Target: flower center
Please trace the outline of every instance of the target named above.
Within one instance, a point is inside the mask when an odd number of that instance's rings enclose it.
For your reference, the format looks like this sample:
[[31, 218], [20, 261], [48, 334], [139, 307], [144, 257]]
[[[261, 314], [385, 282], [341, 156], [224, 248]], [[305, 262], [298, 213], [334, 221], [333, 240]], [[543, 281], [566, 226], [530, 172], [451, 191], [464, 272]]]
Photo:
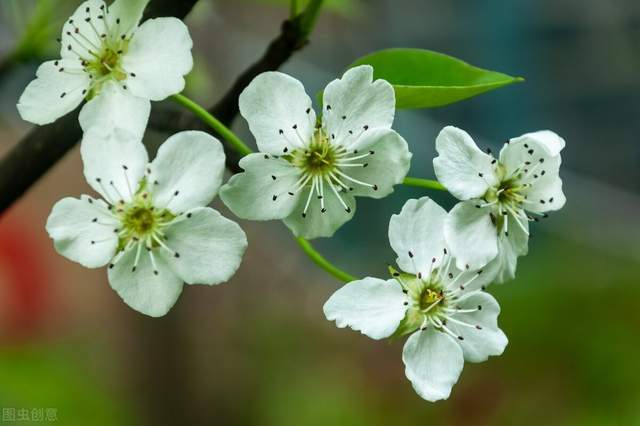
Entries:
[[296, 149], [291, 155], [291, 163], [302, 169], [306, 173], [316, 176], [324, 176], [335, 169], [339, 151], [330, 143], [328, 138], [322, 129], [316, 129], [311, 142], [305, 149]]
[[[272, 201], [276, 201], [282, 196], [293, 196], [300, 192], [307, 192], [307, 199], [301, 216], [305, 219], [313, 199], [319, 200], [320, 213], [326, 213], [327, 209], [325, 202], [326, 195], [335, 196], [346, 213], [352, 213], [352, 207], [344, 196], [348, 191], [353, 191], [355, 186], [368, 188], [374, 191], [378, 190], [377, 184], [368, 182], [362, 179], [362, 174], [357, 171], [368, 166], [368, 162], [375, 153], [372, 149], [362, 153], [355, 149], [351, 149], [343, 143], [336, 143], [334, 133], [329, 137], [321, 126], [316, 128], [310, 141], [304, 141], [298, 130], [298, 126], [294, 124], [289, 132], [279, 128], [279, 133], [286, 143], [282, 158], [301, 171], [299, 179], [293, 186], [280, 193], [272, 195]], [[288, 146], [299, 146], [290, 152]], [[364, 126], [361, 134], [367, 130], [369, 126]], [[271, 179], [276, 180], [278, 176], [272, 175]], [[265, 158], [277, 158], [277, 156], [269, 157]]]
[[[129, 73], [122, 67], [122, 57], [127, 51], [132, 35], [120, 26], [120, 18], [112, 19], [106, 6], [102, 5], [98, 9], [87, 6], [84, 12], [87, 16], [77, 22], [71, 19], [65, 24], [66, 44], [64, 48], [71, 54], [77, 57], [80, 66], [67, 64], [63, 66], [58, 60], [55, 64], [59, 71], [73, 74], [86, 73], [91, 80], [88, 89], [83, 89], [83, 95], [90, 99], [98, 94], [107, 81], [114, 81], [121, 84], [122, 89], [127, 89], [124, 81], [130, 76], [135, 78], [135, 73]], [[61, 97], [66, 96], [67, 92], [62, 92]]]
[[[464, 340], [461, 329], [483, 329], [480, 325], [468, 323], [466, 319], [460, 318], [459, 314], [467, 314], [481, 310], [483, 306], [477, 306], [466, 309], [460, 307], [459, 303], [462, 296], [481, 291], [481, 289], [468, 291], [467, 286], [476, 280], [483, 271], [471, 271], [467, 269], [460, 271], [454, 266], [455, 262], [447, 250], [443, 248], [443, 254], [438, 265], [436, 256], [429, 265], [423, 265], [423, 273], [414, 262], [413, 267], [417, 274], [402, 273], [390, 267], [390, 271], [395, 280], [399, 283], [407, 297], [407, 310], [405, 315], [394, 335], [400, 336], [412, 333], [417, 330], [424, 330], [428, 327], [434, 327], [438, 330], [460, 340]], [[413, 260], [413, 252], [409, 251], [409, 257]]]

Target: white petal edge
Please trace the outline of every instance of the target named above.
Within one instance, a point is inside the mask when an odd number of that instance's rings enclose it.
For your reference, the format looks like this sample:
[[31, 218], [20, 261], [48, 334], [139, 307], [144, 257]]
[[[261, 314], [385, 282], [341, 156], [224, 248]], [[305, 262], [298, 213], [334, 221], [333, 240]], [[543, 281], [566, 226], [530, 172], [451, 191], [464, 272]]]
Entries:
[[373, 68], [367, 64], [348, 69], [340, 79], [335, 79], [326, 86], [323, 95], [323, 123], [328, 134], [333, 134], [337, 141], [347, 141], [351, 139], [349, 131], [353, 132], [354, 138], [364, 130], [377, 128], [390, 129], [394, 119], [395, 111], [395, 94], [392, 85], [384, 79], [373, 80]]
[[463, 352], [459, 344], [450, 336], [429, 326], [426, 330], [413, 333], [407, 340], [404, 346], [402, 357], [405, 367], [405, 373], [419, 396], [426, 400], [433, 402], [449, 398], [453, 386], [457, 381], [462, 371], [464, 362]]
[[193, 43], [186, 25], [177, 18], [166, 17], [147, 20], [140, 26], [133, 36], [127, 51], [123, 56], [122, 61], [123, 68], [128, 72], [127, 85], [133, 94], [143, 98], [158, 101], [183, 91], [185, 84], [184, 76], [190, 72], [193, 66], [193, 60], [191, 51]]
[[492, 163], [493, 158], [479, 149], [469, 134], [463, 130], [452, 126], [447, 126], [441, 130], [436, 139], [436, 149], [439, 155], [433, 160], [434, 170], [438, 179], [457, 199], [464, 200], [480, 197], [486, 193], [488, 188], [498, 183]]
[[64, 71], [65, 66], [70, 67], [72, 62], [68, 60], [47, 61], [38, 68], [35, 79], [27, 85], [17, 104], [17, 108], [22, 119], [38, 125], [43, 125], [51, 123], [75, 109], [83, 100], [90, 83], [88, 75], [82, 72], [72, 74]]
[[215, 196], [222, 182], [225, 164], [225, 154], [221, 143], [215, 138], [207, 133], [200, 131], [184, 131], [175, 134], [169, 138], [160, 146], [156, 158], [148, 166], [148, 178], [150, 191], [152, 192], [154, 205], [159, 208], [166, 208], [175, 213], [181, 213], [193, 208], [208, 205]]
[[406, 304], [407, 298], [399, 284], [394, 280], [383, 280], [370, 277], [348, 283], [334, 293], [322, 307], [327, 320], [336, 322], [336, 326], [340, 328], [349, 327], [373, 339], [379, 340], [391, 336], [395, 331], [405, 315], [407, 308]]
[[244, 89], [239, 98], [239, 107], [241, 114], [247, 122], [261, 152], [276, 155], [291, 151], [309, 144], [315, 128], [316, 120], [315, 112], [312, 107], [312, 102], [300, 81], [286, 74], [278, 72], [264, 72], [253, 79], [251, 83]]
[[247, 246], [247, 240], [245, 234], [237, 223], [225, 218], [212, 208], [200, 207], [187, 212], [185, 218], [175, 224], [167, 227], [164, 231], [167, 238], [166, 245], [175, 252], [179, 253], [179, 257], [163, 249], [160, 254], [173, 271], [184, 281], [188, 284], [202, 284], [213, 285], [228, 281], [238, 269]]
[[461, 270], [467, 269], [467, 265], [472, 269], [479, 269], [488, 263], [498, 255], [497, 237], [497, 231], [490, 218], [491, 208], [477, 208], [481, 201], [471, 200], [458, 203], [449, 213], [445, 221], [444, 232], [447, 244], [456, 260], [456, 266]]
[[49, 235], [54, 241], [54, 246], [57, 252], [63, 256], [88, 268], [96, 268], [106, 265], [114, 256], [118, 242], [118, 238], [114, 230], [118, 227], [118, 223], [110, 213], [105, 203], [87, 196], [82, 196], [81, 199], [71, 198], [64, 198], [55, 204], [47, 220], [46, 229]]
[[79, 122], [84, 132], [92, 131], [101, 132], [107, 136], [118, 128], [130, 133], [134, 139], [142, 141], [148, 122], [151, 106], [148, 100], [137, 97], [114, 82], [106, 82], [99, 94], [84, 105], [79, 115]]
[[105, 135], [98, 129], [92, 129], [84, 134], [80, 149], [84, 167], [84, 174], [87, 181], [92, 188], [102, 195], [104, 199], [112, 205], [122, 201], [127, 202], [132, 199], [138, 188], [148, 162], [148, 155], [145, 147], [136, 137], [121, 129], [116, 129]]
[[157, 247], [153, 252], [156, 268], [154, 268], [149, 252], [143, 248], [136, 269], [133, 268], [138, 247], [130, 247], [112, 267], [108, 268], [108, 276], [111, 287], [115, 290], [125, 303], [135, 310], [149, 316], [158, 317], [165, 315], [175, 304], [182, 291], [183, 282], [171, 269], [159, 254]]
[[403, 271], [415, 274], [419, 272], [426, 276], [430, 269], [437, 267], [441, 263], [446, 245], [443, 229], [447, 216], [447, 212], [435, 202], [428, 197], [423, 197], [417, 200], [411, 199], [404, 204], [400, 213], [391, 216], [388, 234], [391, 247], [398, 256], [396, 262]]

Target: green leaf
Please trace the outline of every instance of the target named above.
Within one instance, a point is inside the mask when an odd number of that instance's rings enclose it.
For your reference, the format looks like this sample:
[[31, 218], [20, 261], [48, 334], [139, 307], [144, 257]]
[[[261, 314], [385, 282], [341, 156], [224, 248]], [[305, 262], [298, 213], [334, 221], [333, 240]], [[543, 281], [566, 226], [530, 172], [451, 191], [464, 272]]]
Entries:
[[456, 102], [511, 84], [524, 81], [522, 77], [514, 77], [501, 73], [478, 68], [460, 60], [447, 55], [427, 50], [406, 48], [397, 48], [378, 51], [356, 60], [350, 67], [365, 64], [373, 65], [374, 71], [374, 78], [381, 78], [391, 82], [396, 92], [396, 108], [428, 108], [442, 106]]

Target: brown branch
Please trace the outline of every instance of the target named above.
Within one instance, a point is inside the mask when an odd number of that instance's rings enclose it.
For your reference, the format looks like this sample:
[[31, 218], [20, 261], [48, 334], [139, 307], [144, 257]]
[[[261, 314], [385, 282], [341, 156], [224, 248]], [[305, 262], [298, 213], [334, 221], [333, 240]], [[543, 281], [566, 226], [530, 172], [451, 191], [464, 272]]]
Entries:
[[[10, 151], [0, 162], [0, 212], [4, 211], [21, 196], [50, 168], [68, 152], [81, 138], [82, 134], [78, 121], [79, 108], [73, 112], [59, 119], [55, 123], [35, 128]], [[182, 19], [187, 15], [198, 0], [152, 0], [149, 5], [145, 14], [145, 19], [163, 16], [174, 16]]]

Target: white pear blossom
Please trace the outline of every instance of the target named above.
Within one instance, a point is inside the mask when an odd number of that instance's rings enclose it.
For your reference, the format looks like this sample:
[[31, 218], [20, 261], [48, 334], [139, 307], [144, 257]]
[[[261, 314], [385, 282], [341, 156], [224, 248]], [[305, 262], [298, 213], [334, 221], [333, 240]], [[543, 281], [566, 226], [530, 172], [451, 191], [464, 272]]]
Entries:
[[391, 268], [393, 279], [385, 280], [369, 277], [349, 283], [334, 293], [323, 307], [327, 320], [335, 320], [338, 327], [350, 327], [374, 339], [410, 335], [405, 344], [402, 355], [406, 375], [419, 395], [426, 400], [433, 401], [447, 399], [462, 370], [464, 361], [483, 362], [490, 356], [500, 355], [507, 344], [507, 338], [497, 325], [499, 306], [495, 299], [483, 290], [495, 276], [495, 268], [480, 270], [464, 267], [460, 269], [447, 246], [443, 230], [447, 212], [426, 196], [418, 200], [408, 200], [400, 214], [391, 216], [389, 230], [390, 243], [397, 256], [398, 271]]
[[141, 138], [148, 120], [150, 109], [150, 100], [158, 101], [183, 90], [185, 82], [183, 77], [192, 69], [192, 42], [187, 27], [178, 19], [170, 17], [151, 19], [138, 26], [144, 10], [149, 0], [117, 0], [109, 7], [102, 0], [88, 0], [80, 5], [63, 26], [61, 38], [61, 58], [43, 63], [36, 72], [36, 79], [29, 84], [20, 98], [17, 107], [23, 119], [41, 125], [52, 122], [76, 108], [85, 98], [88, 102], [82, 109], [79, 117], [80, 125], [85, 132], [92, 127], [108, 132], [115, 128], [124, 129]]
[[508, 140], [502, 149], [498, 159], [480, 150], [470, 136], [465, 131], [449, 125], [441, 131], [436, 140], [436, 149], [439, 155], [433, 162], [438, 179], [460, 202], [451, 211], [445, 225], [447, 241], [460, 267], [467, 264], [479, 267], [491, 261], [499, 264], [498, 283], [514, 278], [518, 257], [526, 254], [528, 250], [529, 222], [547, 216], [547, 212], [562, 208], [566, 200], [562, 190], [562, 182], [559, 176], [561, 161], [560, 151], [565, 147], [565, 141], [555, 133], [547, 130], [530, 133]]
[[393, 191], [393, 185], [401, 183], [409, 168], [411, 155], [404, 139], [391, 129], [395, 111], [395, 97], [393, 88], [386, 80], [373, 80], [373, 69], [369, 66], [360, 66], [348, 70], [342, 78], [330, 82], [324, 91], [322, 121], [317, 124], [311, 100], [298, 80], [279, 72], [266, 72], [256, 77], [240, 96], [239, 102], [240, 110], [256, 140], [260, 153], [251, 154], [240, 160], [240, 165], [245, 171], [232, 177], [221, 191], [221, 197], [227, 206], [239, 217], [254, 220], [282, 219], [295, 235], [310, 238], [331, 236], [340, 226], [353, 217], [355, 210], [355, 196], [382, 198]]
[[159, 149], [155, 160], [149, 163], [146, 148], [131, 135], [122, 134], [105, 141], [99, 133], [87, 132], [81, 148], [86, 180], [105, 200], [97, 199], [84, 195], [80, 198], [64, 198], [55, 205], [48, 219], [46, 227], [57, 251], [64, 256], [89, 268], [95, 268], [108, 265], [108, 278], [111, 286], [130, 307], [150, 316], [163, 316], [174, 305], [182, 290], [183, 284], [217, 284], [228, 280], [238, 268], [247, 244], [245, 234], [238, 225], [207, 206], [216, 194], [221, 184], [224, 170], [225, 156], [221, 143], [206, 133], [194, 131], [181, 132], [170, 137]]

